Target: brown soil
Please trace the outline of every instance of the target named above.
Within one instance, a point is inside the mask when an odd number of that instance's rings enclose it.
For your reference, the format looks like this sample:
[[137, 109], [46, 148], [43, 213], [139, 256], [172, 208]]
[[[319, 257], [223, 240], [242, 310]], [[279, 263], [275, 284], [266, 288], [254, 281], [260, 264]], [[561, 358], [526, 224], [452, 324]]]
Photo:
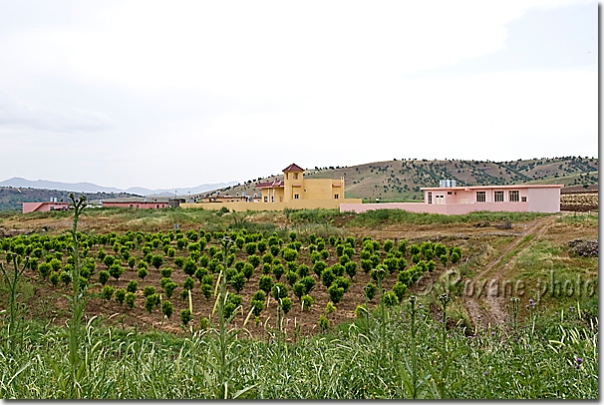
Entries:
[[[137, 280], [139, 285], [135, 307], [131, 310], [125, 304], [119, 305], [113, 298], [108, 302], [97, 295], [101, 289], [100, 285], [91, 289], [92, 296], [86, 308], [87, 318], [97, 317], [104, 318], [106, 322], [117, 326], [136, 327], [140, 330], [157, 329], [179, 334], [185, 333], [180, 324], [180, 310], [188, 308], [188, 300], [182, 300], [179, 294], [182, 288], [178, 287], [170, 300], [174, 306], [174, 313], [169, 321], [162, 315], [159, 307], [150, 313], [143, 308], [145, 300], [142, 294], [144, 286], [150, 285], [155, 287], [157, 292], [163, 292], [159, 284], [161, 277], [160, 272], [153, 267], [149, 266], [149, 275], [143, 280], [137, 277], [137, 269], [130, 269], [124, 262], [125, 273], [117, 280], [111, 278], [107, 284], [116, 288], [125, 288], [130, 280]], [[69, 304], [63, 294], [71, 295], [71, 286], [66, 288], [63, 284], [53, 288], [48, 281], [44, 282], [38, 274], [28, 270], [24, 275], [29, 278], [35, 289], [35, 293], [28, 302], [32, 316], [46, 316], [52, 319], [53, 324], [64, 324], [68, 320]], [[282, 325], [291, 340], [297, 335], [302, 336], [317, 333], [317, 322], [330, 299], [325, 288], [318, 279], [316, 285], [311, 295], [315, 301], [309, 311], [302, 311], [299, 299], [292, 294], [290, 285], [290, 298], [295, 302], [290, 312], [286, 315], [282, 314]], [[342, 301], [336, 305], [337, 311], [326, 316], [332, 325], [356, 319], [355, 310], [357, 305], [364, 302], [363, 288], [369, 281], [376, 283], [360, 267]], [[267, 330], [278, 329], [276, 301], [271, 296], [266, 309], [261, 313], [259, 325], [255, 325], [253, 314], [244, 327], [254, 336], [266, 337]], [[193, 311], [193, 327], [198, 328], [200, 316], [207, 317], [217, 321], [216, 315], [211, 316], [215, 298], [206, 299], [201, 292], [199, 282], [195, 278], [196, 284], [192, 291]], [[233, 326], [243, 327], [250, 307], [250, 298], [258, 289], [258, 280], [261, 275], [260, 265], [239, 294], [243, 297], [244, 312], [240, 312], [233, 320]], [[170, 267], [174, 270], [171, 279], [181, 286], [187, 275], [174, 264], [173, 260], [165, 257], [162, 268]], [[310, 255], [303, 245], [298, 264], [304, 263], [310, 266]], [[396, 281], [396, 274], [391, 274], [384, 280], [383, 287], [389, 290]], [[335, 249], [327, 244], [331, 256], [325, 261], [329, 267], [337, 261]], [[94, 281], [98, 280], [99, 271], [107, 269], [105, 265], [97, 261], [97, 267], [93, 276]], [[239, 251], [236, 255], [236, 260], [247, 260], [247, 254]], [[98, 245], [89, 252], [89, 257], [96, 257]], [[134, 249], [131, 253], [139, 259], [143, 252]], [[109, 246], [102, 246], [108, 254], [115, 255]], [[369, 303], [370, 308], [376, 305], [378, 297]], [[186, 255], [181, 251], [177, 251], [177, 256]], [[279, 281], [286, 283], [284, 274]], [[355, 249], [358, 256], [359, 247]]]
[[[465, 254], [461, 261], [469, 260], [467, 252], [478, 251], [478, 247], [496, 241], [512, 240], [498, 252], [496, 258], [492, 258], [476, 276], [474, 280], [488, 279], [501, 279], [519, 255], [534, 241], [551, 229], [547, 237], [554, 237], [564, 243], [573, 238], [586, 237], [597, 238], [597, 230], [587, 229], [578, 224], [571, 226], [554, 223], [559, 216], [550, 216], [523, 223], [514, 223], [512, 229], [498, 229], [493, 226], [477, 227], [472, 224], [391, 225], [379, 230], [356, 228], [346, 230], [357, 238], [354, 261], [358, 261], [360, 238], [368, 235], [382, 243], [388, 239], [398, 242], [404, 238], [413, 244], [426, 240], [439, 241], [448, 246], [460, 246]], [[179, 298], [180, 286], [175, 292], [171, 300], [175, 309], [171, 319], [163, 317], [159, 308], [150, 313], [144, 309], [143, 286], [152, 285], [161, 293], [159, 271], [150, 266], [148, 277], [143, 281], [138, 278], [135, 270], [123, 263], [126, 270], [119, 280], [111, 279], [107, 284], [123, 289], [130, 280], [137, 280], [139, 284], [135, 308], [129, 310], [125, 304], [121, 306], [113, 300], [107, 301], [95, 295], [101, 287], [94, 287], [86, 309], [88, 319], [96, 316], [104, 319], [105, 323], [143, 330], [157, 329], [176, 334], [186, 334], [180, 325], [179, 311], [188, 307], [188, 301]], [[69, 289], [62, 286], [54, 287], [40, 279], [39, 274], [29, 271], [24, 274], [29, 278], [35, 292], [26, 304], [31, 317], [49, 318], [53, 324], [64, 324], [69, 317], [69, 304], [63, 294], [70, 294]], [[309, 311], [301, 311], [299, 300], [290, 293], [294, 304], [291, 311], [283, 317], [282, 324], [290, 339], [318, 332], [317, 322], [329, 300], [325, 287], [318, 281], [311, 295], [316, 301]], [[476, 323], [480, 315], [485, 322], [500, 324], [505, 321], [504, 301], [488, 293], [486, 298], [464, 297], [463, 304], [472, 322]], [[363, 302], [363, 288], [371, 279], [360, 267], [342, 303], [337, 304], [337, 310], [327, 316], [332, 325], [355, 319], [355, 307]], [[53, 234], [64, 232], [72, 227], [70, 219], [31, 219], [18, 224], [2, 223], [7, 229], [19, 229], [26, 232], [44, 229]], [[260, 324], [256, 326], [252, 315], [245, 326], [252, 336], [267, 338], [268, 330], [277, 329], [277, 306], [271, 297], [269, 305], [260, 315]], [[198, 328], [200, 316], [211, 317], [214, 300], [203, 297], [197, 280], [192, 292], [193, 304], [193, 328]], [[249, 299], [256, 290], [261, 271], [259, 267], [240, 293], [243, 298], [244, 313], [240, 313], [235, 317], [233, 326], [242, 326], [250, 308]], [[79, 230], [114, 230], [119, 233], [127, 230], [126, 225], [117, 226], [112, 218], [81, 218]], [[451, 265], [446, 268], [438, 261], [434, 273], [428, 273], [410, 290], [413, 294], [424, 285], [435, 282]], [[173, 267], [172, 279], [181, 286], [187, 275], [173, 263], [173, 259], [165, 257], [163, 267]], [[527, 234], [534, 234], [532, 241], [505, 263], [499, 267], [504, 256], [516, 248]], [[309, 254], [303, 245], [298, 262], [310, 265]], [[390, 289], [396, 281], [396, 274], [391, 274], [384, 280], [384, 288]], [[336, 262], [335, 249], [327, 244], [330, 256], [326, 262], [329, 266]], [[99, 262], [92, 280], [97, 280], [99, 271], [107, 268]], [[247, 254], [238, 251], [235, 260], [247, 260]], [[143, 253], [138, 248], [130, 253], [140, 259]], [[169, 231], [172, 226], [162, 224], [157, 230]], [[96, 257], [98, 245], [90, 251], [90, 256]], [[103, 246], [107, 254], [114, 254], [110, 246]], [[186, 252], [177, 250], [177, 256], [186, 256]], [[378, 298], [374, 298], [369, 307], [377, 305]], [[348, 221], [343, 217], [341, 226]]]

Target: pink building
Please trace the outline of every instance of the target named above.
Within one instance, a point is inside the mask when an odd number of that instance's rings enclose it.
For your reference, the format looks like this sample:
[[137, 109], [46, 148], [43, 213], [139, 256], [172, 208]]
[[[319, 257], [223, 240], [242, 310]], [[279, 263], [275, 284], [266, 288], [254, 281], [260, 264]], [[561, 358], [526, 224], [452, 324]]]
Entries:
[[388, 203], [366, 204], [340, 204], [340, 212], [354, 212], [361, 213], [369, 210], [384, 209], [398, 209], [418, 213], [433, 213], [449, 215], [454, 214], [464, 214], [475, 211], [537, 212], [552, 213], [560, 211], [560, 189], [564, 186], [560, 184], [548, 185], [526, 184], [522, 185], [486, 186], [438, 187], [421, 188], [424, 192], [424, 203]]
[[154, 209], [167, 208], [170, 206], [168, 202], [162, 201], [103, 201], [102, 204], [103, 207], [127, 208], [142, 209]]
[[22, 213], [37, 212], [44, 212], [60, 210], [67, 210], [69, 206], [69, 202], [22, 202]]

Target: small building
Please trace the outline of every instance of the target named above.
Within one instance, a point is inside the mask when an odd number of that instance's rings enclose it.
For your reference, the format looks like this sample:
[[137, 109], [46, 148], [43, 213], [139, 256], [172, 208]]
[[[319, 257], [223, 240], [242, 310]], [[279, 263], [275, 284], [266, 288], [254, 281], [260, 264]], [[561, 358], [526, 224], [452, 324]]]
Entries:
[[69, 210], [69, 202], [50, 202], [22, 202], [22, 213], [37, 212], [60, 211]]
[[170, 203], [168, 199], [152, 198], [154, 199], [141, 198], [137, 199], [133, 198], [134, 199], [119, 199], [103, 200], [101, 204], [103, 208], [122, 208], [145, 209], [157, 209], [166, 208], [170, 207]]
[[520, 185], [470, 186], [454, 187], [456, 186], [432, 187], [421, 188], [424, 192], [424, 203], [393, 203], [371, 204], [343, 204], [339, 207], [341, 212], [353, 211], [358, 213], [378, 209], [401, 209], [406, 211], [419, 213], [458, 214], [465, 214], [475, 211], [537, 212], [550, 213], [560, 212], [560, 189], [564, 186], [560, 184], [545, 185], [541, 184], [524, 184]]
[[187, 201], [183, 198], [170, 198], [168, 201], [168, 205], [172, 208], [179, 208], [180, 206], [180, 204], [184, 203]]
[[248, 196], [242, 195], [244, 196], [237, 195], [233, 196], [229, 195], [213, 195], [201, 198], [201, 202], [206, 203], [214, 203], [237, 202], [253, 202], [254, 200], [258, 201], [258, 197]]

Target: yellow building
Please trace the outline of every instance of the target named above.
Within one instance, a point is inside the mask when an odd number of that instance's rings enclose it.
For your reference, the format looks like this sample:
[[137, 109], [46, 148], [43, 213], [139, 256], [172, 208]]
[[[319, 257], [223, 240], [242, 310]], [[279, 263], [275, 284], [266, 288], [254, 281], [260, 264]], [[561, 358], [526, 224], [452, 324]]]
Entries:
[[354, 204], [361, 204], [363, 199], [345, 199], [345, 182], [343, 177], [339, 179], [304, 179], [304, 169], [293, 163], [283, 170], [283, 179], [260, 183], [255, 186], [261, 190], [261, 201], [247, 202], [197, 203], [180, 204], [182, 208], [193, 208], [218, 209], [225, 207], [233, 211], [241, 211], [252, 210], [256, 211], [267, 210], [282, 210], [286, 208], [299, 209], [313, 209], [317, 208], [338, 209], [341, 203]]
[[278, 180], [270, 182], [258, 183], [256, 187], [262, 189], [262, 203], [272, 203], [279, 202], [288, 203], [293, 201], [306, 200], [338, 200], [344, 198], [344, 178], [336, 179], [304, 179], [304, 169], [295, 164], [292, 164], [283, 170], [284, 176], [283, 180]]

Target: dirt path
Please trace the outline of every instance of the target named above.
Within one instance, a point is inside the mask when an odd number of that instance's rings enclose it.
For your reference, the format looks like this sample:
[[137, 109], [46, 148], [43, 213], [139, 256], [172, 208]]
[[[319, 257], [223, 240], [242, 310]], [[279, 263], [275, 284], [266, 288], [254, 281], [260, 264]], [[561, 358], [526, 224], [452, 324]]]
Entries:
[[[476, 325], [480, 319], [483, 325], [492, 324], [490, 325], [503, 324], [507, 318], [507, 314], [505, 310], [505, 299], [500, 293], [500, 286], [502, 277], [513, 265], [518, 257], [528, 249], [538, 238], [544, 234], [547, 230], [555, 221], [558, 217], [546, 217], [536, 221], [536, 223], [521, 234], [500, 253], [498, 258], [487, 264], [485, 268], [474, 277], [473, 281], [477, 287], [473, 288], [474, 295], [463, 295], [463, 303], [472, 323]], [[511, 252], [519, 246], [527, 235], [535, 235], [530, 241], [511, 257], [506, 258], [506, 255]], [[492, 274], [490, 274], [493, 269], [497, 268], [505, 258], [508, 260]]]

